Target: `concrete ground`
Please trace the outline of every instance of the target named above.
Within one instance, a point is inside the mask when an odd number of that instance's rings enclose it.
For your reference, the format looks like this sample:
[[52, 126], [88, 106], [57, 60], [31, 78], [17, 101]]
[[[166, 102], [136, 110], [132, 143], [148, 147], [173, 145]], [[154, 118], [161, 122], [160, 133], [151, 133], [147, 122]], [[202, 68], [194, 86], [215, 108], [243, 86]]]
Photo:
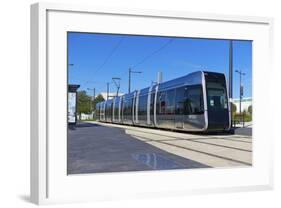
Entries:
[[239, 128], [235, 128], [235, 130], [234, 130], [236, 135], [253, 136], [252, 135], [252, 127], [243, 127]]
[[67, 150], [68, 158], [68, 174], [92, 173], [109, 172], [131, 171], [152, 170], [176, 169], [189, 168], [204, 168], [209, 166], [200, 163], [165, 151], [152, 145], [137, 139], [129, 134], [126, 134], [125, 129], [108, 127], [97, 123], [78, 123], [75, 128], [69, 128], [68, 135], [68, 152]]
[[121, 125], [93, 122], [87, 123], [80, 123], [73, 129], [69, 129], [68, 146], [68, 174], [108, 172], [151, 170], [183, 169], [192, 168], [220, 167], [249, 166], [252, 164], [252, 140], [250, 135], [235, 131], [235, 135], [207, 135], [183, 133]]

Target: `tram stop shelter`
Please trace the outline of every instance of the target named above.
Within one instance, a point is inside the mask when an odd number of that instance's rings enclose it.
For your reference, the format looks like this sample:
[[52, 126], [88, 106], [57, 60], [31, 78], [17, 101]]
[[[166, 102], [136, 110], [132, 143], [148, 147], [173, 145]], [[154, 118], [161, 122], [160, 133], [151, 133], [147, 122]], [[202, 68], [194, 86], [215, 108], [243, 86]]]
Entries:
[[68, 87], [68, 119], [68, 124], [75, 125], [77, 121], [77, 89], [81, 86], [79, 85], [73, 84], [69, 84]]

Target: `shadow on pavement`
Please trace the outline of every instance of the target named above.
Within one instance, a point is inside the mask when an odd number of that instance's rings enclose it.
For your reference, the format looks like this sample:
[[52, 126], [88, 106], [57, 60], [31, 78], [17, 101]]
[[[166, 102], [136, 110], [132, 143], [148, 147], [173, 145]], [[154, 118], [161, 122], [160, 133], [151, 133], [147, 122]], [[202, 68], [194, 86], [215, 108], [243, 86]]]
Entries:
[[245, 128], [235, 128], [235, 134], [238, 135], [252, 136], [252, 128], [247, 127]]
[[99, 173], [114, 172], [140, 171], [157, 170], [187, 169], [194, 168], [210, 168], [208, 166], [196, 161], [185, 158], [168, 152], [143, 141], [137, 139], [127, 134], [124, 129], [106, 127], [101, 125], [89, 123], [78, 123], [75, 131], [69, 131], [68, 135], [67, 150], [67, 174]]
[[92, 123], [80, 122], [82, 123], [78, 123], [75, 125], [68, 125], [68, 128], [71, 130], [76, 130], [78, 128], [93, 127], [102, 127], [102, 126], [98, 124]]

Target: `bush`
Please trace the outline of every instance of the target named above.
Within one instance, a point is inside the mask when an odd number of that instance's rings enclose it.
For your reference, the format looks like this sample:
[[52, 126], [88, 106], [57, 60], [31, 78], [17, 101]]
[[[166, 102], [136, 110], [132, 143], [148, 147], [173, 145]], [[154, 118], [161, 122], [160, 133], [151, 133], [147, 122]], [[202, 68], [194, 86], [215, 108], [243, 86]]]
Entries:
[[252, 115], [252, 106], [251, 104], [248, 108], [248, 112]]
[[236, 121], [243, 121], [243, 119], [245, 123], [246, 122], [252, 121], [252, 114], [244, 112], [245, 113], [241, 113], [241, 116], [239, 113], [235, 113], [234, 116], [234, 118], [232, 118]]
[[237, 107], [234, 103], [231, 102], [231, 107], [233, 118], [235, 114], [236, 113]]

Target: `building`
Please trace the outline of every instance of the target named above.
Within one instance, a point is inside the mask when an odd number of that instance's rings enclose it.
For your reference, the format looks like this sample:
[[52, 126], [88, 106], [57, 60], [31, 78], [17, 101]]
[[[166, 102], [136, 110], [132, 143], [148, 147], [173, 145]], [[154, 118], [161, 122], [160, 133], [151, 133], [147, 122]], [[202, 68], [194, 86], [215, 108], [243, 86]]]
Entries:
[[[243, 110], [248, 111], [248, 107], [252, 105], [252, 98], [250, 97], [246, 97], [248, 98], [242, 98], [241, 103], [241, 112], [245, 111]], [[240, 98], [239, 100], [239, 98], [235, 98], [234, 100], [233, 98], [233, 102], [236, 106], [236, 112], [239, 113]]]
[[[98, 94], [100, 95], [105, 99], [103, 100], [107, 100], [107, 92], [102, 92]], [[112, 99], [115, 95], [116, 97], [116, 93], [109, 93], [108, 96], [109, 94], [109, 99]], [[118, 93], [118, 96], [120, 96], [124, 95], [124, 93]]]
[[81, 117], [80, 115], [77, 116], [79, 120], [89, 120], [93, 119], [93, 114], [89, 114], [81, 113]]

